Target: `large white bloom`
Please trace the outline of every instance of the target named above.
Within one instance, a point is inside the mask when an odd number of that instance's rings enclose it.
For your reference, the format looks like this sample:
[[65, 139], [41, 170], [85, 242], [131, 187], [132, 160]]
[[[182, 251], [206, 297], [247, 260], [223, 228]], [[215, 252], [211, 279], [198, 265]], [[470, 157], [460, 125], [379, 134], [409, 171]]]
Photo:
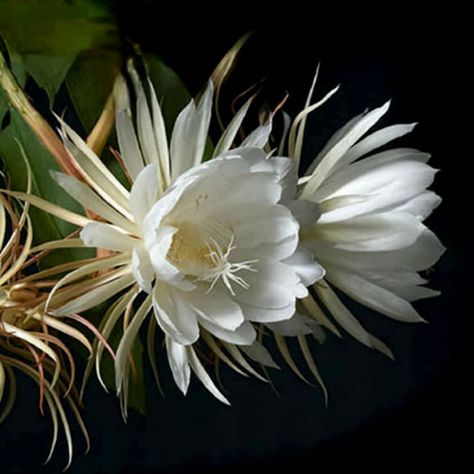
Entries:
[[304, 296], [306, 292], [294, 269], [283, 261], [294, 254], [298, 241], [298, 225], [288, 209], [278, 203], [282, 190], [275, 169], [282, 162], [274, 161], [267, 163], [236, 155], [235, 158], [217, 159], [194, 169], [177, 180], [160, 199], [156, 195], [156, 165], [148, 165], [137, 177], [130, 194], [130, 205], [138, 231], [132, 236], [108, 224], [98, 223], [87, 224], [81, 233], [81, 238], [87, 245], [129, 253], [131, 257], [131, 273], [142, 290], [152, 294], [155, 314], [162, 329], [174, 341], [188, 346], [199, 338], [198, 322], [215, 335], [230, 342], [249, 344], [255, 339], [255, 332], [248, 321], [277, 321], [290, 318], [294, 314], [295, 296]]
[[[431, 267], [445, 251], [438, 239], [423, 223], [442, 199], [427, 189], [433, 181], [436, 171], [426, 163], [430, 156], [415, 149], [398, 148], [372, 153], [393, 140], [412, 131], [414, 124], [390, 126], [363, 137], [389, 109], [389, 102], [383, 106], [354, 118], [333, 136], [311, 166], [307, 177], [300, 179], [300, 203], [293, 208], [298, 215], [298, 207], [306, 207], [310, 201], [314, 205], [313, 220], [308, 222], [307, 213], [300, 218], [302, 245], [311, 252], [326, 271], [325, 278], [315, 285], [316, 293], [338, 322], [358, 340], [371, 347], [377, 348], [390, 355], [388, 348], [366, 331], [337, 297], [328, 282], [357, 301], [382, 314], [401, 321], [414, 322], [423, 321], [410, 302], [439, 294], [423, 286], [427, 281], [417, 273]], [[313, 300], [307, 307], [315, 314], [321, 314]]]
[[229, 344], [251, 346], [257, 338], [253, 323], [289, 320], [295, 311], [295, 300], [307, 296], [307, 286], [322, 276], [322, 271], [309, 254], [298, 251], [299, 225], [285, 204], [296, 192], [296, 174], [294, 163], [288, 158], [268, 158], [262, 149], [268, 141], [271, 126], [270, 121], [258, 128], [237, 148], [230, 149], [250, 103], [245, 105], [233, 120], [216, 146], [213, 159], [203, 163], [212, 106], [213, 87], [210, 82], [197, 105], [193, 100], [177, 117], [169, 148], [159, 104], [150, 84], [151, 106], [140, 83], [134, 75], [137, 95], [137, 116], [136, 129], [131, 117], [127, 91], [123, 80], [116, 85], [117, 112], [116, 123], [121, 158], [133, 185], [129, 191], [113, 176], [77, 134], [63, 123], [64, 140], [86, 184], [68, 175], [54, 173], [58, 183], [75, 199], [102, 218], [98, 221], [70, 219], [83, 226], [80, 236], [85, 245], [117, 252], [105, 261], [94, 262], [65, 277], [58, 287], [99, 270], [112, 270], [92, 282], [87, 292], [56, 310], [58, 314], [78, 313], [96, 305], [130, 286], [136, 286], [148, 294], [125, 331], [116, 358], [117, 387], [119, 391], [126, 377], [129, 350], [150, 308], [165, 335], [169, 362], [177, 385], [186, 394], [192, 368], [208, 388], [221, 400], [226, 401], [207, 376], [192, 347], [203, 331]]

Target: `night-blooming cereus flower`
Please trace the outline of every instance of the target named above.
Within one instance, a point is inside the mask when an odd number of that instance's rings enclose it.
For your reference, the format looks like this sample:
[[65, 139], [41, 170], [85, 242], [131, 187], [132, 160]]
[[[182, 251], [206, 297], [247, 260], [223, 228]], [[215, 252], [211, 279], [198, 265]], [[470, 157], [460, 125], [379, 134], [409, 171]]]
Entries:
[[[429, 269], [440, 257], [445, 250], [436, 236], [422, 223], [442, 201], [435, 193], [427, 189], [433, 181], [436, 171], [427, 164], [430, 155], [410, 148], [393, 148], [375, 152], [395, 139], [412, 131], [414, 124], [392, 125], [365, 136], [389, 109], [387, 104], [354, 118], [333, 136], [310, 167], [306, 177], [300, 179], [299, 202], [293, 209], [298, 217], [298, 207], [314, 206], [313, 219], [307, 220], [307, 212], [299, 218], [301, 229], [300, 235], [302, 244], [326, 270], [325, 277], [314, 285], [318, 298], [342, 327], [362, 343], [392, 356], [386, 345], [367, 332], [340, 300], [331, 287], [335, 287], [358, 302], [380, 313], [397, 320], [408, 322], [423, 321], [410, 302], [433, 296], [439, 293], [423, 286], [427, 281], [417, 273]], [[337, 331], [324, 315], [315, 300], [309, 297], [304, 300], [305, 308], [331, 330]]]
[[[124, 333], [116, 356], [116, 383], [119, 393], [128, 381], [129, 353], [140, 327], [151, 309], [158, 324], [164, 333], [170, 367], [178, 387], [186, 394], [192, 369], [211, 392], [222, 401], [227, 402], [205, 371], [192, 345], [202, 336], [215, 348], [214, 336], [239, 358], [239, 346], [259, 346], [253, 323], [276, 322], [290, 319], [295, 311], [295, 299], [307, 296], [307, 286], [322, 276], [322, 270], [307, 253], [301, 253], [298, 248], [299, 225], [285, 204], [294, 196], [297, 181], [294, 163], [288, 158], [267, 158], [263, 148], [268, 139], [272, 123], [267, 122], [255, 130], [236, 148], [231, 148], [249, 106], [249, 102], [239, 111], [216, 145], [213, 159], [203, 163], [212, 106], [213, 86], [210, 82], [198, 104], [192, 100], [176, 119], [169, 148], [159, 104], [149, 83], [150, 107], [142, 85], [132, 69], [137, 95], [137, 113], [136, 130], [131, 117], [127, 91], [123, 78], [116, 85], [116, 125], [121, 159], [132, 184], [130, 192], [119, 182], [71, 128], [62, 122], [63, 139], [84, 182], [65, 174], [55, 173], [56, 180], [70, 195], [102, 219], [96, 221], [58, 209], [36, 200], [37, 205], [83, 227], [80, 237], [84, 245], [113, 251], [113, 256], [85, 266], [66, 276], [55, 289], [98, 271], [103, 273], [84, 294], [55, 309], [57, 315], [81, 312], [98, 304], [131, 286], [131, 290], [115, 305], [123, 310], [116, 310], [102, 329], [106, 337], [127, 305], [131, 305], [140, 290], [147, 294]], [[264, 347], [255, 350], [266, 358]]]

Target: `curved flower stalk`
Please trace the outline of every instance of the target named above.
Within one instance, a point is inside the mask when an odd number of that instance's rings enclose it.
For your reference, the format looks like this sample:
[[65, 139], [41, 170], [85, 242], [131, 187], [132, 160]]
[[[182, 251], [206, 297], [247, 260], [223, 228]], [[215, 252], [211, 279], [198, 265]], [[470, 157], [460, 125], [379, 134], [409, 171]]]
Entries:
[[[132, 120], [127, 89], [122, 77], [116, 83], [116, 126], [120, 152], [119, 158], [132, 185], [130, 190], [123, 186], [79, 136], [61, 119], [61, 134], [82, 182], [69, 175], [55, 172], [55, 179], [69, 194], [99, 218], [93, 219], [75, 214], [31, 196], [15, 194], [19, 197], [81, 227], [80, 240], [52, 243], [47, 247], [81, 244], [114, 252], [112, 256], [84, 265], [66, 276], [53, 288], [50, 299], [63, 287], [81, 280], [85, 292], [63, 305], [48, 303], [57, 315], [75, 314], [88, 309], [128, 289], [111, 308], [101, 328], [106, 338], [123, 316], [125, 327], [115, 362], [117, 391], [121, 394], [123, 407], [128, 393], [130, 362], [129, 354], [140, 329], [152, 309], [156, 322], [164, 333], [168, 359], [176, 383], [184, 394], [188, 390], [191, 370], [219, 400], [228, 403], [206, 372], [194, 346], [200, 337], [225, 361], [231, 361], [221, 350], [222, 345], [245, 370], [254, 371], [242, 356], [241, 349], [245, 347], [271, 358], [257, 340], [256, 323], [286, 321], [293, 316], [297, 299], [307, 296], [307, 286], [322, 276], [322, 271], [309, 255], [298, 249], [299, 224], [285, 205], [295, 195], [296, 175], [293, 161], [287, 158], [268, 158], [262, 148], [267, 144], [272, 122], [266, 122], [249, 135], [237, 148], [231, 148], [251, 101], [242, 107], [222, 135], [213, 152], [213, 159], [203, 163], [212, 108], [213, 86], [210, 82], [198, 103], [192, 100], [176, 119], [169, 146], [159, 104], [151, 84], [147, 84], [149, 98], [135, 71], [130, 69], [137, 96], [137, 123]], [[91, 281], [84, 280], [98, 272], [100, 276]], [[97, 367], [101, 359], [97, 352]]]
[[[72, 353], [63, 341], [60, 335], [66, 335], [75, 339], [91, 351], [90, 343], [78, 330], [62, 321], [52, 318], [43, 312], [44, 304], [47, 297], [47, 289], [54, 285], [54, 281], [41, 279], [40, 273], [26, 278], [21, 272], [33, 262], [27, 258], [31, 250], [32, 230], [28, 215], [28, 203], [17, 216], [14, 203], [0, 195], [0, 259], [1, 263], [0, 276], [0, 422], [4, 420], [12, 410], [16, 396], [16, 382], [15, 371], [19, 370], [37, 383], [39, 387], [39, 409], [43, 415], [46, 404], [53, 424], [53, 433], [50, 451], [46, 461], [49, 461], [56, 447], [60, 425], [62, 425], [67, 442], [69, 458], [68, 466], [72, 460], [73, 448], [71, 432], [64, 401], [81, 428], [89, 449], [89, 440], [87, 432], [78, 409], [78, 393], [74, 386], [76, 368]], [[8, 238], [6, 233], [7, 223], [10, 230]]]
[[[337, 132], [315, 159], [306, 176], [299, 180], [298, 201], [291, 206], [301, 225], [300, 237], [302, 246], [313, 255], [325, 270], [325, 277], [314, 284], [315, 297], [309, 296], [302, 301], [302, 306], [324, 326], [335, 333], [340, 334], [321, 309], [322, 304], [341, 327], [359, 341], [392, 357], [390, 349], [366, 330], [339, 298], [333, 288], [340, 290], [356, 301], [388, 317], [405, 322], [417, 322], [424, 321], [410, 303], [420, 299], [435, 296], [440, 293], [423, 286], [428, 282], [418, 274], [434, 265], [445, 250], [437, 237], [422, 223], [441, 202], [440, 197], [427, 189], [433, 181], [436, 171], [427, 164], [430, 155], [411, 148], [394, 148], [377, 151], [394, 140], [411, 132], [416, 124], [392, 125], [366, 135], [385, 114], [389, 107], [389, 102], [381, 107], [355, 117]], [[289, 150], [293, 157], [299, 162], [307, 114], [315, 107], [309, 105], [314, 86], [314, 82], [305, 108], [290, 132]], [[313, 219], [308, 219], [307, 206], [313, 204]], [[305, 213], [299, 214], [299, 207], [304, 207]]]

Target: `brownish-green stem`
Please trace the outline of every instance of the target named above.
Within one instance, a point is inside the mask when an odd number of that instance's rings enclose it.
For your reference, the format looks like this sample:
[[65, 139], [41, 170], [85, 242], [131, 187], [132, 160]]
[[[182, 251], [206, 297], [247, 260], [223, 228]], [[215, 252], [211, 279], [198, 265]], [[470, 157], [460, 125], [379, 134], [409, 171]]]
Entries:
[[71, 175], [80, 177], [66, 149], [58, 136], [46, 121], [33, 106], [22, 89], [18, 84], [8, 67], [4, 57], [0, 51], [0, 85], [3, 89], [11, 105], [22, 117], [30, 127], [43, 145], [53, 156], [64, 171]]

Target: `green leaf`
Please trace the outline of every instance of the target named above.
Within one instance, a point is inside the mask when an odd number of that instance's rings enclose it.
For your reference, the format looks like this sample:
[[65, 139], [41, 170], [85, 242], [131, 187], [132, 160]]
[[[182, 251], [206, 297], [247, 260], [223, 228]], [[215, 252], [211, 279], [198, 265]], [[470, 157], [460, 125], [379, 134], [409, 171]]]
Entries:
[[118, 51], [110, 50], [96, 50], [85, 52], [78, 57], [69, 71], [66, 80], [67, 88], [75, 109], [85, 130], [88, 132], [92, 129], [100, 115], [110, 94], [112, 93], [114, 81], [120, 71], [122, 63], [122, 58]]
[[[75, 110], [85, 130], [88, 134], [93, 128], [103, 110], [107, 100], [112, 92], [115, 80], [121, 69], [123, 60], [118, 51], [114, 50], [97, 49], [81, 53], [67, 75], [66, 82], [69, 94]], [[106, 165], [124, 185], [128, 186], [127, 180], [117, 161], [106, 146], [100, 157]], [[116, 149], [117, 145], [113, 132], [108, 143]]]
[[155, 89], [157, 97], [160, 102], [164, 119], [168, 133], [171, 133], [172, 128], [178, 115], [191, 99], [191, 95], [184, 84], [174, 71], [165, 64], [159, 57], [151, 55], [145, 55], [145, 61], [151, 81]]
[[110, 33], [113, 24], [112, 15], [104, 8], [91, 1], [77, 1], [63, 2], [56, 0], [24, 0], [20, 2], [16, 0], [2, 0], [2, 14], [0, 18], [0, 32], [14, 49], [23, 54], [52, 53], [69, 53], [88, 48], [94, 38], [100, 35], [105, 40]]
[[9, 109], [9, 105], [7, 100], [4, 94], [2, 89], [0, 87], [0, 128], [1, 126], [4, 118], [6, 114]]
[[21, 57], [18, 53], [14, 51], [10, 51], [9, 53], [11, 69], [20, 87], [24, 87], [26, 83], [27, 79], [27, 75], [25, 67]]
[[5, 0], [2, 3], [2, 14], [0, 18], [0, 33], [11, 46], [22, 55], [26, 70], [47, 93], [51, 104], [68, 71], [81, 51], [97, 48], [117, 48], [119, 43], [117, 29], [112, 16], [102, 7], [92, 2], [59, 2], [55, 0], [43, 0], [39, 2], [32, 0], [25, 0], [21, 2]]
[[[32, 171], [33, 193], [52, 202], [75, 212], [82, 212], [81, 207], [74, 201], [55, 183], [50, 174], [50, 170], [57, 170], [58, 166], [53, 158], [41, 144], [25, 122], [15, 110], [11, 110], [11, 121], [8, 127], [0, 132], [0, 156], [5, 162], [10, 182], [10, 187], [15, 190], [24, 190], [26, 183], [26, 173], [25, 166], [20, 154], [20, 150], [15, 138], [20, 141], [26, 152]], [[34, 230], [34, 243], [37, 244], [52, 240], [64, 238], [74, 230], [74, 226], [64, 222], [36, 208], [31, 208], [30, 214]], [[67, 261], [93, 256], [91, 249], [69, 249], [54, 252], [41, 262], [43, 267], [47, 267]]]
[[45, 90], [48, 96], [50, 104], [53, 104], [55, 96], [65, 78], [68, 71], [75, 59], [75, 54], [68, 54], [51, 56], [46, 54], [29, 54], [23, 56], [25, 67], [28, 72], [39, 86]]

